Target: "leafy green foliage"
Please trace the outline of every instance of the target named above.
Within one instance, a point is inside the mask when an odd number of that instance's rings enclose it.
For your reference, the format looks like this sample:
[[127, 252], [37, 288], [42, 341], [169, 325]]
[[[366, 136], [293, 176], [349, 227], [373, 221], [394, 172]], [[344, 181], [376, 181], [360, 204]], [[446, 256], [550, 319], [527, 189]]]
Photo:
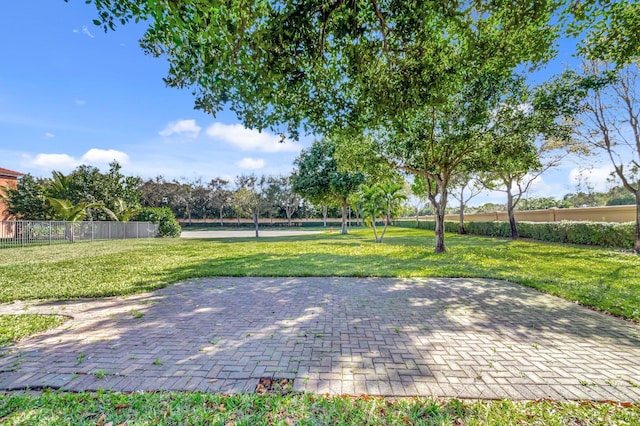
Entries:
[[65, 317], [58, 315], [28, 314], [21, 314], [17, 315], [9, 314], [2, 314], [0, 317], [0, 347], [4, 346], [12, 342], [45, 330], [56, 327], [66, 321]]
[[16, 190], [8, 190], [6, 196], [9, 206], [9, 211], [18, 217], [27, 220], [47, 220], [51, 219], [66, 220], [82, 220], [86, 218], [93, 220], [111, 220], [113, 216], [125, 218], [126, 215], [122, 208], [134, 210], [140, 203], [140, 194], [138, 188], [141, 180], [136, 177], [126, 176], [120, 173], [121, 166], [115, 161], [110, 164], [110, 170], [106, 173], [101, 173], [99, 169], [95, 167], [84, 165], [78, 167], [68, 175], [53, 170], [51, 179], [43, 179], [37, 180], [28, 174], [21, 177]]
[[105, 30], [134, 19], [149, 19], [149, 26], [143, 37], [142, 45], [147, 54], [166, 57], [169, 63], [168, 75], [165, 80], [170, 87], [191, 88], [196, 98], [196, 107], [213, 114], [228, 106], [249, 127], [283, 126], [284, 130], [295, 136], [303, 125], [319, 134], [333, 134], [332, 130], [376, 124], [400, 111], [437, 104], [450, 93], [457, 91], [459, 82], [479, 68], [504, 71], [524, 62], [537, 63], [549, 57], [557, 30], [549, 23], [557, 4], [549, 1], [508, 3], [448, 2], [435, 4], [431, 1], [398, 2], [383, 0], [376, 2], [311, 2], [264, 0], [251, 3], [203, 0], [165, 1], [159, 3], [142, 0], [97, 0], [98, 20]]
[[[381, 243], [388, 226], [392, 219], [392, 215], [398, 206], [400, 201], [407, 198], [403, 191], [404, 185], [390, 181], [386, 181], [370, 186], [363, 186], [361, 190], [362, 208], [363, 215], [369, 219], [367, 222], [374, 229], [375, 243]], [[383, 219], [384, 227], [380, 235], [378, 237], [376, 220], [381, 217]]]
[[57, 220], [74, 222], [83, 221], [87, 216], [87, 209], [92, 208], [104, 208], [103, 203], [93, 203], [81, 202], [75, 205], [67, 199], [60, 199], [51, 197], [47, 197], [47, 203], [50, 205], [54, 212], [53, 219]]
[[181, 233], [181, 228], [170, 208], [164, 207], [145, 207], [141, 209], [133, 216], [135, 221], [147, 221], [158, 224], [158, 237], [179, 237]]
[[106, 212], [112, 219], [116, 221], [127, 222], [137, 213], [142, 209], [137, 205], [132, 206], [127, 204], [124, 200], [120, 199], [116, 199], [114, 202], [114, 206], [113, 210], [107, 209], [106, 207], [104, 208]]
[[6, 201], [9, 207], [9, 213], [20, 219], [43, 220], [49, 220], [54, 216], [50, 206], [46, 202], [46, 194], [42, 183], [29, 174], [25, 174], [19, 178], [16, 189], [6, 188], [2, 196]]
[[[96, 167], [84, 165], [79, 166], [66, 177], [67, 184], [66, 195], [54, 194], [54, 198], [62, 198], [69, 199], [74, 205], [82, 202], [91, 203], [100, 203], [109, 210], [113, 212], [118, 211], [121, 202], [127, 206], [136, 207], [140, 204], [140, 194], [139, 189], [140, 179], [136, 177], [126, 176], [120, 172], [121, 166], [115, 161], [110, 164], [109, 172], [103, 173]], [[97, 207], [87, 209], [87, 217], [93, 220], [110, 220], [109, 214], [102, 208]]]
[[640, 43], [637, 36], [640, 32], [640, 4], [633, 0], [588, 0], [577, 2], [567, 2], [571, 7], [567, 8], [565, 12], [566, 16], [569, 20], [567, 29], [570, 36], [580, 36], [579, 50], [582, 55], [590, 59], [611, 61], [621, 66], [632, 62], [640, 58]]
[[365, 179], [364, 175], [359, 172], [352, 173], [340, 171], [335, 157], [336, 147], [336, 141], [330, 138], [325, 138], [321, 140], [316, 140], [310, 148], [301, 152], [294, 164], [296, 168], [291, 176], [292, 189], [305, 198], [316, 204], [339, 204], [342, 208], [342, 234], [347, 233], [346, 222], [348, 198], [356, 192]]
[[[590, 151], [600, 153], [608, 158], [613, 169], [612, 175], [621, 182], [623, 187], [635, 197], [637, 211], [634, 250], [640, 254], [640, 123], [638, 119], [640, 115], [640, 69], [637, 63], [616, 69], [610, 64], [592, 61], [583, 65], [586, 78], [598, 78], [602, 75], [610, 76], [614, 79], [607, 85], [597, 88], [585, 102], [585, 112], [582, 124], [575, 132], [578, 138], [582, 140]], [[637, 19], [640, 26], [640, 18]]]
[[[633, 223], [583, 222], [564, 221], [552, 223], [520, 222], [519, 227], [520, 237], [529, 238], [541, 241], [574, 244], [582, 244], [614, 248], [633, 249], [635, 227]], [[469, 234], [496, 237], [511, 237], [509, 223], [500, 221], [492, 222], [470, 222], [464, 225]], [[459, 232], [459, 223], [447, 221], [445, 225], [445, 232], [455, 233]], [[434, 221], [424, 221], [419, 223], [418, 228], [432, 230], [436, 227]], [[416, 227], [416, 223], [401, 221], [400, 226]]]
[[43, 298], [56, 299], [83, 297], [100, 297], [149, 291], [185, 279], [215, 276], [371, 276], [398, 277], [481, 277], [502, 279], [530, 286], [559, 296], [636, 320], [640, 320], [640, 259], [636, 255], [610, 251], [605, 249], [523, 241], [509, 241], [480, 237], [449, 234], [450, 248], [448, 256], [438, 255], [424, 245], [434, 243], [434, 233], [429, 231], [390, 227], [385, 238], [385, 244], [375, 244], [369, 229], [352, 229], [349, 235], [328, 234], [262, 239], [151, 239], [92, 242], [90, 250], [83, 244], [48, 247], [30, 247], [3, 251], [0, 264], [3, 274], [0, 301]]
[[7, 425], [28, 424], [68, 424], [94, 426], [98, 424], [126, 424], [137, 425], [158, 423], [165, 424], [236, 424], [357, 425], [458, 425], [462, 424], [473, 426], [492, 424], [529, 424], [534, 419], [546, 425], [579, 424], [600, 424], [604, 418], [607, 424], [637, 424], [640, 420], [640, 407], [636, 404], [561, 402], [547, 400], [528, 402], [500, 401], [461, 401], [456, 399], [445, 401], [428, 398], [406, 398], [390, 399], [365, 395], [354, 397], [343, 395], [331, 396], [291, 393], [284, 396], [247, 394], [231, 395], [191, 392], [150, 392], [120, 393], [114, 392], [80, 393], [44, 392], [39, 394], [19, 393], [0, 395], [0, 416]]
[[268, 181], [269, 185], [266, 192], [267, 202], [271, 212], [280, 210], [283, 211], [287, 219], [289, 227], [291, 224], [291, 219], [293, 215], [300, 207], [302, 200], [299, 194], [294, 191], [292, 182], [290, 177], [281, 176], [279, 177], [270, 177]]

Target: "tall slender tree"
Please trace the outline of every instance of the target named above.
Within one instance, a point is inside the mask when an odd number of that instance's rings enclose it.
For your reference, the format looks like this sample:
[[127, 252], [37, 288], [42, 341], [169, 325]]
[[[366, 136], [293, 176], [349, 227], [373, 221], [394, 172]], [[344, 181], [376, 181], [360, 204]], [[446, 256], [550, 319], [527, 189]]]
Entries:
[[325, 138], [320, 140], [316, 140], [308, 150], [304, 150], [296, 160], [294, 164], [296, 168], [291, 176], [293, 190], [313, 203], [323, 205], [336, 203], [340, 206], [342, 213], [341, 234], [347, 234], [348, 199], [351, 194], [357, 191], [359, 187], [364, 181], [364, 175], [358, 172], [352, 173], [339, 171], [337, 161], [335, 157], [336, 143], [334, 139]]
[[581, 122], [576, 127], [576, 135], [591, 152], [603, 155], [613, 168], [612, 175], [620, 181], [624, 187], [635, 198], [636, 210], [636, 224], [635, 239], [633, 248], [635, 252], [640, 253], [640, 82], [640, 71], [637, 64], [632, 64], [616, 70], [611, 64], [592, 61], [584, 64], [585, 75], [595, 77], [606, 74], [615, 76], [612, 83], [592, 92], [585, 102], [586, 109]]

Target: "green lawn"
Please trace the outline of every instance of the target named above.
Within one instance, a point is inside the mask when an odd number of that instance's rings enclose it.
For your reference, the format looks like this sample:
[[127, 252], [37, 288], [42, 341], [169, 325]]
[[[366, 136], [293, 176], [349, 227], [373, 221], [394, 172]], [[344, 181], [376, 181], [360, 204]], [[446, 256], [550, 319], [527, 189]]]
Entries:
[[479, 402], [443, 401], [421, 398], [391, 400], [375, 397], [329, 397], [306, 394], [272, 395], [236, 395], [232, 396], [196, 393], [138, 393], [130, 394], [97, 392], [97, 394], [46, 392], [39, 396], [26, 394], [0, 395], [0, 423], [7, 425], [88, 425], [125, 424], [130, 426], [153, 424], [170, 425], [203, 424], [230, 425], [466, 425], [500, 425], [523, 424], [558, 425], [616, 425], [640, 423], [640, 406], [627, 404], [555, 402], [548, 401], [528, 402], [496, 401]]
[[552, 294], [640, 322], [640, 259], [637, 255], [604, 249], [524, 241], [515, 241], [472, 236], [447, 235], [448, 253], [443, 255], [433, 253], [434, 234], [430, 231], [390, 227], [383, 244], [374, 244], [371, 229], [356, 230], [345, 236], [338, 233], [274, 238], [217, 239], [205, 240], [156, 239], [112, 241], [3, 250], [0, 260], [1, 281], [0, 302], [34, 298], [56, 299], [121, 295], [152, 290], [183, 279], [213, 276], [298, 276], [483, 277], [503, 279], [537, 288]]
[[57, 315], [23, 314], [18, 315], [0, 315], [0, 347], [10, 344], [12, 342], [45, 330], [56, 327], [64, 322], [67, 318]]
[[[640, 320], [640, 256], [602, 249], [456, 235], [447, 235], [448, 253], [440, 256], [433, 253], [434, 235], [431, 231], [391, 228], [383, 244], [373, 244], [371, 230], [357, 230], [346, 236], [338, 233], [277, 238], [190, 240], [126, 240], [2, 250], [0, 261], [0, 301], [41, 298], [52, 299], [122, 295], [155, 289], [183, 279], [212, 276], [282, 276], [491, 277], [517, 282], [635, 320]], [[82, 393], [46, 392], [39, 395], [17, 393], [0, 395], [0, 423], [10, 425], [182, 424], [273, 424], [277, 425], [354, 424], [387, 425], [421, 424], [468, 425], [501, 424], [640, 424], [640, 405], [599, 403], [486, 401], [482, 402], [441, 401], [421, 398], [393, 400], [371, 397], [328, 397], [305, 394], [273, 395], [224, 395], [193, 393]], [[7, 342], [58, 324], [61, 319], [38, 316], [0, 316], [0, 341]]]

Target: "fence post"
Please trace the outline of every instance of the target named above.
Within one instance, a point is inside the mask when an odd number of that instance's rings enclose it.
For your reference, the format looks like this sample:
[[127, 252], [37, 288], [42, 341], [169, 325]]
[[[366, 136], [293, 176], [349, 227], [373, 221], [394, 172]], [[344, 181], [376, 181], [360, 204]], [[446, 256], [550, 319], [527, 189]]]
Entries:
[[136, 239], [139, 239], [139, 224], [140, 223], [136, 222]]
[[49, 221], [49, 245], [53, 244], [52, 243], [52, 223], [53, 222]]

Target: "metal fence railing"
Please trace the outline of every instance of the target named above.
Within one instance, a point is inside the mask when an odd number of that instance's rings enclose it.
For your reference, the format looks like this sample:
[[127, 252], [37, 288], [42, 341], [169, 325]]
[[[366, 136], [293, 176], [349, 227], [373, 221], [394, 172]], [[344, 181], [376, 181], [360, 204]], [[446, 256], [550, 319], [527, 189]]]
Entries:
[[85, 241], [123, 239], [152, 238], [156, 236], [158, 231], [158, 225], [148, 222], [126, 222], [104, 221], [71, 222], [59, 221], [0, 221], [0, 248], [19, 247], [30, 245], [47, 245]]

